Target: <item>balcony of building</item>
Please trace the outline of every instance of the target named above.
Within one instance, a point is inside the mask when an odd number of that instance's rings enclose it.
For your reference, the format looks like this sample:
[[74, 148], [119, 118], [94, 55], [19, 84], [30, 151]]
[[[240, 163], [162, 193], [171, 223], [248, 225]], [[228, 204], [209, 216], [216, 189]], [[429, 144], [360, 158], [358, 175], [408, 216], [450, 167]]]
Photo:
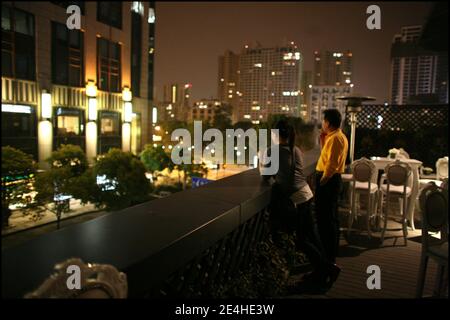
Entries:
[[[2, 251], [2, 293], [4, 297], [20, 297], [38, 287], [51, 273], [55, 264], [76, 256], [87, 262], [113, 265], [126, 274], [128, 282], [128, 297], [207, 297], [212, 286], [232, 281], [238, 270], [245, 270], [250, 263], [258, 243], [267, 236], [267, 209], [270, 199], [270, 187], [262, 182], [257, 168], [197, 188], [178, 193], [166, 198], [155, 200], [42, 236], [20, 245]], [[350, 240], [342, 236], [339, 256], [337, 260], [343, 271], [332, 289], [324, 295], [307, 297], [332, 298], [414, 298], [421, 254], [420, 229], [409, 233], [407, 247], [397, 243], [397, 236], [390, 237], [380, 246], [378, 233], [374, 233], [370, 241], [362, 234]], [[378, 265], [382, 271], [381, 290], [369, 290], [367, 286], [368, 273], [367, 268], [372, 265]], [[310, 152], [306, 157], [306, 171], [312, 180], [317, 152]], [[428, 269], [428, 279], [433, 279], [437, 269], [435, 264], [431, 263]], [[433, 282], [429, 280], [425, 287], [425, 294], [433, 294]], [[342, 222], [346, 221], [347, 214], [344, 209], [341, 213]], [[287, 298], [302, 298], [306, 295], [291, 295]]]

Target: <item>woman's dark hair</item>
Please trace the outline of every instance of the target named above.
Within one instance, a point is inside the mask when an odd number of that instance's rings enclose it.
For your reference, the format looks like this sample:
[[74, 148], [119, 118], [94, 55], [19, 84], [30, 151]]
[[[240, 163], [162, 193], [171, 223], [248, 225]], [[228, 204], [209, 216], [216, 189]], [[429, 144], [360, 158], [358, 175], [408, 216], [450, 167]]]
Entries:
[[283, 119], [278, 121], [275, 128], [279, 130], [279, 134], [281, 138], [286, 139], [288, 140], [289, 146], [292, 152], [295, 142], [295, 131], [293, 126], [286, 120]]
[[324, 120], [328, 121], [330, 125], [334, 128], [340, 128], [341, 123], [342, 119], [340, 112], [336, 109], [327, 109], [323, 111], [324, 119]]

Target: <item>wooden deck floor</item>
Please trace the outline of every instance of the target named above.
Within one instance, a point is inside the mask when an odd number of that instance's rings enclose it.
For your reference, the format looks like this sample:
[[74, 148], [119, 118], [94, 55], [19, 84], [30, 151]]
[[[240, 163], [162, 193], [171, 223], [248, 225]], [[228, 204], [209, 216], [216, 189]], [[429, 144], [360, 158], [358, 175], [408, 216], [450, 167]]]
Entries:
[[[324, 295], [294, 295], [287, 298], [388, 298], [414, 298], [415, 294], [421, 255], [421, 248], [420, 239], [421, 231], [417, 229], [412, 232], [409, 228], [408, 243], [405, 247], [401, 231], [395, 231], [387, 232], [384, 244], [380, 246], [380, 233], [373, 234], [372, 241], [368, 240], [367, 233], [356, 233], [347, 240], [341, 233], [340, 251], [337, 263], [342, 269], [340, 276], [331, 290]], [[366, 282], [370, 275], [366, 271], [369, 265], [378, 265], [381, 270], [381, 290], [368, 290]], [[436, 263], [430, 259], [428, 266], [427, 278], [424, 291], [424, 296], [432, 296], [437, 267]], [[301, 276], [293, 276], [291, 280], [296, 280]], [[388, 227], [397, 227], [394, 225], [389, 225]]]

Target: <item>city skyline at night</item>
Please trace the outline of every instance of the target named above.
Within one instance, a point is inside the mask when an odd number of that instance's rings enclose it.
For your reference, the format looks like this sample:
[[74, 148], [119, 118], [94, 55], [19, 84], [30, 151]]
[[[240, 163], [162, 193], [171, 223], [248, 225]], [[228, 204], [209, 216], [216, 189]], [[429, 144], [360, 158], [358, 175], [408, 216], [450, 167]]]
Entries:
[[[341, 51], [350, 50], [354, 53], [354, 91], [377, 97], [377, 102], [382, 103], [389, 100], [390, 62], [391, 45], [393, 37], [403, 26], [424, 24], [432, 7], [432, 3], [420, 2], [401, 2], [383, 3], [347, 2], [337, 3], [321, 2], [317, 3], [305, 2], [235, 2], [225, 3], [191, 2], [187, 3], [173, 2], [157, 3], [158, 28], [156, 28], [155, 73], [155, 93], [158, 100], [162, 98], [163, 84], [172, 82], [192, 83], [192, 98], [196, 100], [207, 98], [217, 98], [217, 81], [218, 57], [228, 49], [239, 54], [246, 44], [251, 45], [259, 42], [265, 47], [282, 45], [287, 41], [295, 41], [304, 57], [304, 70], [313, 70], [314, 51], [335, 50]], [[381, 30], [368, 30], [366, 24], [369, 14], [365, 13], [370, 4], [377, 4], [381, 10]]]

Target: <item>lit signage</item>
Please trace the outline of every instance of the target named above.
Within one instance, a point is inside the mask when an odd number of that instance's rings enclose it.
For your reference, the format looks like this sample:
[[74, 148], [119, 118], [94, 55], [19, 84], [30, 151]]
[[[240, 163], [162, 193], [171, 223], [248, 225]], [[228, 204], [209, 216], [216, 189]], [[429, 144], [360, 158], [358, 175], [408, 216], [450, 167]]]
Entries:
[[2, 104], [1, 107], [1, 111], [4, 112], [19, 113], [30, 114], [31, 112], [31, 108], [30, 106], [20, 105], [6, 104]]

